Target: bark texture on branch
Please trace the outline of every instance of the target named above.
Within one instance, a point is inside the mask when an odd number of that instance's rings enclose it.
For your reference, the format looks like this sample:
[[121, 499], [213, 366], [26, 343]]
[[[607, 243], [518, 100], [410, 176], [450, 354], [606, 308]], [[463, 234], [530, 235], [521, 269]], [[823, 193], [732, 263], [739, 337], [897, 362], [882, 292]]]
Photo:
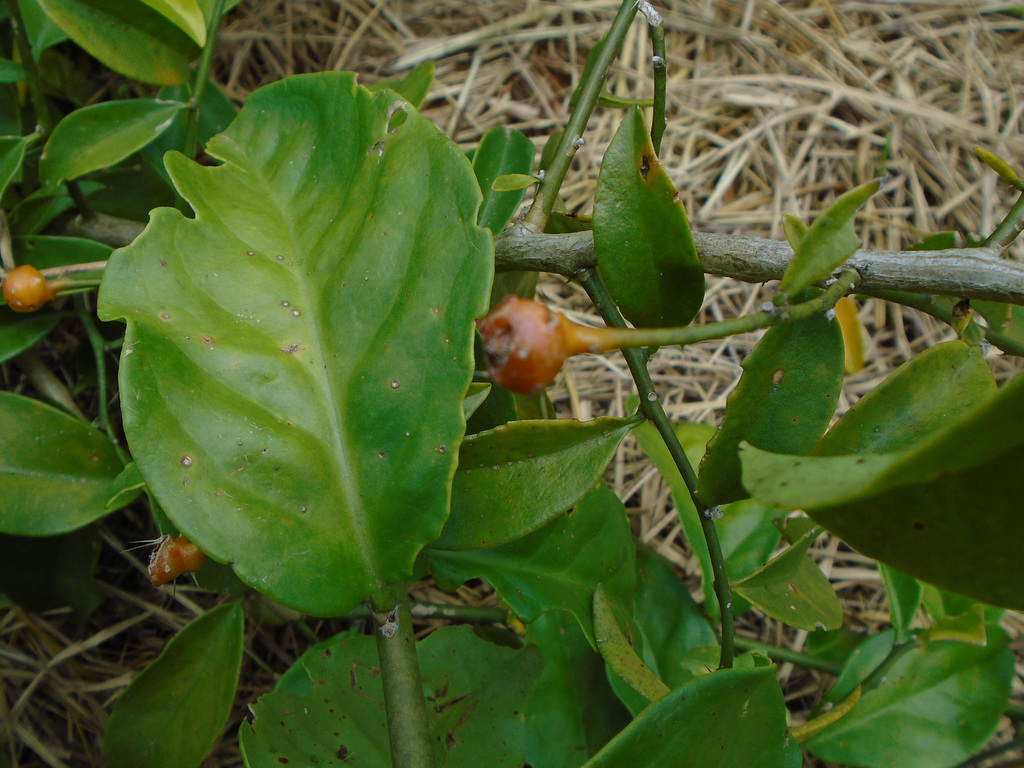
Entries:
[[[859, 272], [862, 278], [858, 293], [895, 290], [1024, 304], [1024, 264], [1003, 258], [1000, 250], [993, 248], [959, 248], [933, 251], [881, 251], [859, 250], [843, 265]], [[512, 227], [495, 238], [495, 258], [497, 271], [524, 270], [545, 271], [571, 278], [580, 271], [597, 266], [592, 233], [584, 232], [559, 235], [536, 234], [519, 227]], [[705, 272], [754, 283], [780, 279], [794, 254], [788, 243], [759, 237], [694, 232], [692, 236]]]
[[[1024, 305], [1024, 264], [1003, 257], [1000, 249], [979, 247], [926, 251], [883, 251], [859, 250], [843, 265], [854, 269], [863, 277], [857, 292], [898, 291], [1000, 301]], [[572, 278], [579, 272], [597, 266], [592, 233], [586, 232], [557, 235], [536, 234], [521, 226], [514, 226], [495, 237], [495, 262], [497, 271], [525, 270], [550, 272]], [[780, 279], [794, 253], [788, 243], [759, 237], [695, 232], [693, 238], [704, 270], [709, 273], [754, 283]], [[64, 223], [63, 233], [100, 240], [116, 247], [126, 245], [139, 235], [143, 227], [140, 223], [102, 216], [92, 219], [75, 217]]]

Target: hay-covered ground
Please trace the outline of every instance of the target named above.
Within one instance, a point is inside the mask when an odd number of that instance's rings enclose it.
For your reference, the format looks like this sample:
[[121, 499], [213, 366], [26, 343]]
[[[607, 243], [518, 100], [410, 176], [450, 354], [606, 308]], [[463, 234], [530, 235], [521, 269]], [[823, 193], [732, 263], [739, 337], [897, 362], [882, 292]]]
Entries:
[[[869, 202], [857, 223], [866, 247], [898, 250], [937, 230], [956, 230], [962, 237], [991, 231], [1012, 202], [1010, 191], [972, 152], [979, 145], [1017, 162], [1023, 157], [1024, 21], [999, 2], [837, 2], [833, 0], [661, 0], [667, 32], [669, 121], [661, 161], [680, 189], [695, 230], [782, 237], [781, 215], [788, 212], [809, 220], [839, 193], [880, 174], [887, 176], [882, 192]], [[562, 125], [587, 52], [605, 31], [619, 3], [600, 0], [537, 2], [502, 0], [344, 0], [339, 3], [247, 0], [232, 12], [220, 36], [213, 76], [239, 104], [253, 88], [299, 72], [353, 69], [367, 82], [393, 75], [423, 60], [436, 60], [436, 81], [423, 112], [467, 150], [492, 126], [513, 126], [533, 138], [540, 150], [548, 134]], [[109, 597], [85, 626], [74, 625], [65, 614], [27, 615], [13, 609], [0, 612], [0, 673], [5, 740], [24, 746], [16, 766], [101, 766], [101, 734], [112, 699], [211, 598], [184, 584], [156, 591], [141, 576], [147, 550], [127, 551], [131, 541], [151, 535], [144, 512], [128, 512], [108, 521], [100, 574]], [[659, 352], [650, 363], [655, 382], [671, 417], [716, 424], [755, 336]], [[696, 561], [682, 537], [668, 488], [631, 439], [627, 439], [608, 472], [608, 481], [629, 507], [638, 537], [677, 565], [701, 600]], [[344, 622], [307, 620], [279, 626], [250, 626], [238, 706], [208, 767], [240, 765], [234, 731], [250, 703], [315, 639], [340, 631]], [[868, 300], [859, 306], [866, 335], [866, 367], [847, 378], [840, 413], [910, 356], [954, 334], [931, 318]], [[605, 414], [622, 415], [633, 386], [620, 355], [575, 358], [550, 395], [561, 413], [583, 419]], [[816, 545], [816, 556], [843, 600], [849, 627], [875, 630], [889, 621], [884, 592], [871, 562], [826, 537]], [[563, 190], [568, 210], [588, 214], [599, 164], [622, 113], [599, 109]], [[651, 95], [650, 46], [646, 25], [637, 22], [608, 83], [620, 97]], [[716, 277], [709, 280], [703, 318], [715, 320], [753, 311], [772, 291]], [[785, 664], [779, 669], [797, 723], [830, 680]], [[743, 634], [800, 650], [807, 636], [749, 613], [739, 621]], [[545, 278], [539, 292], [578, 320], [594, 316], [578, 286]], [[494, 602], [486, 585], [474, 584], [453, 597], [423, 584], [415, 594], [424, 601]], [[1018, 367], [993, 351], [990, 364], [1000, 377]], [[1020, 652], [1023, 625], [1015, 614], [1005, 621]], [[1012, 734], [1007, 721], [997, 738]]]

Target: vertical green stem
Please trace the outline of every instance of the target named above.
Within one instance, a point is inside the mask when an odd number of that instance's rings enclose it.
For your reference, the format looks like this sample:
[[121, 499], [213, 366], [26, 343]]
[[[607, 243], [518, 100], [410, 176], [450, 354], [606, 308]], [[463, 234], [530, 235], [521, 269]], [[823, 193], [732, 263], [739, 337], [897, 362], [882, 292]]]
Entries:
[[[683, 478], [697, 511], [712, 565], [714, 590], [719, 604], [721, 617], [721, 643], [720, 668], [729, 668], [733, 665], [735, 631], [732, 611], [731, 586], [726, 570], [725, 559], [714, 521], [722, 514], [717, 508], [710, 508], [695, 496], [698, 479], [658, 398], [646, 362], [644, 351], [634, 347], [622, 351], [638, 389], [641, 412], [657, 429]], [[609, 326], [624, 327], [625, 322], [596, 271], [589, 271], [578, 279]]]
[[985, 240], [982, 245], [991, 247], [1008, 248], [1016, 238], [1024, 229], [1024, 192], [1018, 198], [1011, 210], [992, 233]]
[[27, 36], [22, 15], [17, 0], [5, 0], [10, 15], [15, 39], [22, 64], [26, 71], [29, 92], [36, 114], [36, 121], [41, 128], [45, 136], [49, 136], [53, 129], [54, 123], [49, 112], [48, 105], [43, 97], [39, 72], [32, 54], [31, 44]]
[[667, 58], [664, 25], [662, 17], [649, 2], [639, 2], [639, 11], [644, 15], [650, 28], [653, 53], [652, 59], [654, 79], [654, 86], [653, 109], [651, 131], [651, 139], [656, 155], [660, 156], [662, 140], [666, 126], [667, 72]]
[[224, 10], [225, 0], [216, 0], [207, 27], [207, 35], [196, 74], [192, 91], [192, 103], [188, 113], [188, 119], [185, 143], [182, 154], [189, 158], [194, 158], [198, 147], [199, 117], [200, 104], [207, 84], [217, 32]]
[[108, 400], [108, 389], [106, 361], [105, 357], [106, 349], [105, 341], [100, 333], [82, 296], [75, 296], [76, 308], [80, 319], [86, 331], [93, 354], [96, 368], [98, 395], [99, 422], [123, 465], [127, 465], [130, 460], [129, 456], [120, 445], [110, 419]]
[[638, 9], [636, 0], [624, 0], [603, 43], [600, 53], [587, 80], [580, 84], [579, 98], [568, 121], [552, 161], [537, 189], [536, 196], [524, 219], [525, 226], [536, 232], [542, 232], [558, 195], [559, 190], [577, 150], [582, 145], [585, 128], [601, 94], [606, 74], [612, 61], [618, 52]]
[[435, 768], [434, 756], [417, 656], [411, 616], [403, 582], [387, 586], [382, 595], [375, 598], [372, 610], [383, 684], [392, 764], [396, 768]]

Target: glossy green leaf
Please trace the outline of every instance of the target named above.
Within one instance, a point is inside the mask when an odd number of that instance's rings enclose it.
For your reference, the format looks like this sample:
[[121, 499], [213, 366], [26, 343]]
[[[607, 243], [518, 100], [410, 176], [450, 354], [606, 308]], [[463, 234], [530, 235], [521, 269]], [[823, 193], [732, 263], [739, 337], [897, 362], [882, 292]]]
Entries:
[[699, 311], [704, 298], [704, 274], [694, 246], [686, 214], [674, 185], [657, 158], [641, 112], [637, 107], [627, 114], [604, 155], [595, 195], [593, 224], [594, 242], [600, 273], [609, 291], [625, 317], [637, 326], [686, 326]]
[[[299, 766], [384, 766], [391, 765], [378, 655], [373, 637], [358, 636], [305, 655], [300, 660], [310, 680], [309, 694], [304, 696], [296, 682], [265, 695], [252, 707], [253, 718], [239, 729], [242, 753], [248, 768], [279, 768], [284, 764]], [[435, 762], [448, 768], [522, 768], [526, 746], [524, 709], [530, 691], [541, 671], [542, 658], [535, 648], [515, 650], [483, 641], [465, 626], [442, 628], [416, 644], [424, 690], [429, 698], [427, 712], [433, 738]]]
[[91, 172], [120, 162], [157, 138], [170, 124], [175, 115], [187, 106], [181, 102], [163, 102], [144, 98], [101, 103], [76, 110], [59, 122], [47, 142], [40, 164], [40, 176], [44, 185], [51, 187], [65, 180], [72, 180]]
[[964, 409], [990, 396], [997, 388], [981, 349], [955, 340], [938, 344], [924, 351], [899, 367], [879, 385], [865, 395], [825, 434], [813, 450], [814, 455], [833, 455], [863, 453], [888, 453], [913, 448], [917, 442], [944, 428], [954, 416]]
[[575, 616], [591, 642], [595, 643], [592, 622], [592, 596], [597, 583], [603, 583], [609, 595], [617, 601], [628, 602], [635, 586], [634, 545], [624, 506], [611, 490], [600, 483], [567, 514], [560, 516], [544, 527], [515, 541], [495, 548], [458, 551], [426, 550], [432, 564], [435, 579], [442, 588], [453, 591], [470, 578], [484, 577], [514, 613], [527, 622], [534, 621], [547, 610], [566, 610]]
[[138, 497], [145, 488], [145, 481], [134, 462], [129, 462], [114, 480], [111, 496], [107, 503], [107, 511], [114, 511], [125, 506]]
[[[715, 521], [730, 578], [735, 579], [748, 575], [767, 561], [779, 542], [780, 535], [772, 520], [786, 512], [754, 500], [745, 500], [722, 506], [723, 516]], [[633, 433], [639, 445], [651, 459], [672, 490], [672, 496], [686, 539], [701, 565], [703, 589], [705, 598], [704, 608], [713, 622], [718, 620], [718, 604], [714, 593], [711, 565], [698, 513], [683, 479], [655, 427], [647, 422], [638, 426]], [[708, 440], [716, 430], [708, 425], [680, 422], [675, 425], [675, 430], [692, 464], [696, 463], [705, 451]], [[734, 601], [734, 611], [738, 616], [750, 607], [741, 598]]]
[[376, 93], [386, 88], [394, 91], [416, 108], [420, 108], [426, 99], [434, 80], [435, 63], [431, 60], [420, 64], [406, 75], [400, 78], [390, 78], [371, 83], [366, 86], [370, 91]]
[[465, 426], [462, 402], [472, 374], [473, 319], [484, 314], [492, 267], [490, 234], [474, 225], [479, 193], [471, 168], [459, 149], [413, 111], [398, 128], [391, 125], [395, 112], [410, 109], [389, 91], [372, 96], [349, 73], [325, 73], [288, 79], [255, 92], [227, 133], [210, 140], [206, 152], [225, 164], [206, 168], [171, 153], [167, 165], [182, 195], [198, 211], [194, 220], [160, 208], [143, 235], [111, 258], [100, 294], [101, 316], [128, 319], [120, 376], [125, 430], [134, 457], [150, 489], [175, 523], [213, 559], [232, 563], [242, 580], [285, 604], [319, 616], [348, 611], [380, 584], [406, 578], [421, 547], [438, 536], [451, 507], [449, 488]]
[[854, 230], [854, 219], [857, 211], [880, 187], [882, 179], [876, 179], [844, 193], [827, 209], [820, 214], [800, 238], [798, 246], [794, 246], [794, 256], [787, 268], [779, 285], [779, 292], [792, 297], [806, 288], [827, 278], [855, 252], [861, 243]]
[[862, 638], [862, 642], [850, 654], [832, 688], [826, 697], [827, 702], [836, 704], [850, 696], [856, 688], [867, 680], [873, 672], [880, 668], [893, 651], [895, 644], [895, 632], [892, 628]]
[[749, 587], [757, 587], [768, 586], [783, 583], [795, 575], [798, 571], [811, 545], [820, 535], [823, 531], [822, 527], [813, 525], [791, 543], [790, 546], [752, 573], [736, 582]]
[[886, 671], [882, 682], [875, 688], [866, 691], [850, 713], [803, 745], [813, 754], [826, 761], [869, 768], [943, 768], [959, 764], [983, 746], [995, 730], [1007, 702], [1014, 673], [1014, 658], [1003, 631], [993, 624], [989, 645], [983, 648], [959, 642], [934, 642], [909, 646]]
[[[833, 630], [843, 624], [843, 610], [838, 598], [830, 583], [814, 561], [805, 555], [797, 560], [795, 570], [781, 582], [747, 584], [743, 581], [734, 582], [734, 593], [743, 597], [770, 617], [796, 628], [809, 631], [817, 629]], [[756, 573], [752, 578], [762, 575]]]
[[[200, 147], [204, 146], [214, 136], [225, 131], [238, 113], [238, 109], [215, 82], [207, 81], [198, 108], [197, 140]], [[184, 151], [192, 112], [185, 110], [173, 115], [169, 125], [142, 150], [142, 155], [150, 168], [166, 181], [167, 186], [171, 189], [171, 183], [164, 168], [163, 159], [166, 151]], [[192, 96], [192, 88], [188, 83], [160, 88], [156, 100], [164, 102], [188, 102]], [[148, 213], [142, 220], [148, 220]]]
[[236, 600], [213, 609], [195, 619], [172, 639], [158, 658], [136, 677], [116, 702], [105, 731], [104, 750], [109, 768], [192, 768], [199, 766], [220, 735], [230, 713], [237, 687], [244, 640], [244, 617], [242, 603]]
[[6, 392], [0, 393], [0, 532], [23, 536], [47, 536], [75, 530], [107, 514], [106, 504], [122, 466], [108, 438], [89, 424], [32, 399]]
[[[971, 308], [976, 311], [984, 317], [988, 328], [996, 333], [1009, 339], [1019, 345], [1024, 345], [1024, 307], [1000, 302], [971, 300]], [[994, 345], [1002, 348], [997, 337], [991, 334], [987, 334]]]
[[0, 198], [5, 193], [9, 184], [20, 176], [26, 148], [39, 136], [32, 134], [24, 137], [0, 137]]
[[910, 625], [916, 616], [921, 603], [922, 595], [922, 585], [918, 580], [889, 565], [878, 563], [879, 570], [886, 592], [891, 622], [896, 633], [896, 642], [903, 642], [909, 631]]
[[37, 0], [51, 21], [87, 52], [118, 73], [146, 83], [161, 85], [171, 85], [187, 82], [191, 73], [189, 63], [199, 54], [199, 46], [169, 20], [137, 0]]
[[452, 488], [452, 512], [442, 534], [431, 546], [441, 549], [456, 550], [491, 547], [515, 540], [541, 527], [571, 507], [592, 489], [610, 461], [622, 439], [636, 423], [636, 419], [599, 418], [587, 423], [572, 421], [520, 421], [467, 437], [460, 448], [458, 469]]
[[197, 45], [202, 46], [206, 43], [206, 23], [203, 12], [196, 0], [140, 0], [187, 34]]
[[645, 710], [594, 758], [585, 764], [586, 768], [654, 768], [659, 765], [677, 768], [752, 768], [799, 768], [802, 760], [799, 749], [789, 737], [785, 704], [772, 667], [729, 669], [699, 678], [675, 690]]
[[634, 690], [650, 702], [657, 702], [671, 691], [642, 660], [630, 644], [618, 623], [612, 606], [607, 597], [602, 585], [598, 584], [594, 594], [594, 630], [599, 650], [610, 670], [619, 676]]
[[812, 518], [860, 551], [920, 579], [994, 605], [1024, 609], [1024, 573], [1015, 565], [1024, 546], [1024, 526], [1020, 525], [1019, 479], [1024, 468], [1024, 435], [1018, 427], [1024, 420], [1024, 377], [1019, 376], [984, 401], [951, 413], [944, 428], [919, 440], [917, 446], [895, 453], [816, 457], [802, 457], [768, 453], [752, 447], [743, 451], [744, 481], [758, 499], [785, 507], [804, 509]]
[[742, 441], [766, 450], [796, 454], [808, 452], [823, 434], [836, 408], [844, 376], [844, 350], [839, 323], [822, 315], [769, 329], [742, 364], [743, 374], [727, 401], [725, 416], [700, 465], [698, 497], [709, 505], [718, 505], [748, 497], [748, 491], [742, 486], [739, 446]]
[[41, 612], [70, 606], [72, 619], [80, 622], [87, 618], [101, 602], [105, 593], [92, 575], [101, 549], [101, 539], [96, 526], [87, 526], [65, 534], [42, 537], [28, 537], [0, 534], [0, 592], [29, 612]]
[[531, 186], [539, 182], [538, 177], [529, 174], [517, 173], [499, 175], [492, 183], [491, 188], [493, 192], [507, 192], [524, 191]]
[[808, 230], [807, 225], [799, 218], [790, 214], [784, 214], [782, 218], [783, 227], [786, 237], [794, 251], [798, 249]]
[[19, 0], [19, 6], [23, 19], [26, 33], [31, 44], [33, 56], [37, 62], [45, 50], [68, 39], [67, 35], [49, 19], [38, 0]]
[[50, 332], [60, 319], [60, 315], [54, 312], [17, 313], [3, 305], [0, 309], [0, 363], [10, 360], [33, 346]]
[[[14, 206], [10, 219], [11, 229], [15, 236], [36, 234], [60, 215], [74, 207], [74, 203], [66, 191], [65, 186], [54, 189], [39, 189]], [[100, 189], [100, 185], [90, 180], [81, 180], [78, 186], [83, 195], [88, 198], [92, 194]]]
[[538, 647], [544, 659], [544, 669], [530, 696], [527, 708], [527, 730], [528, 734], [527, 763], [534, 768], [577, 768], [593, 755], [629, 722], [630, 718], [609, 687], [603, 660], [593, 649], [574, 618], [565, 612], [550, 611], [528, 625], [527, 640]]
[[484, 199], [478, 214], [478, 224], [488, 228], [495, 233], [501, 232], [516, 212], [524, 197], [526, 185], [502, 190], [496, 189], [495, 182], [508, 175], [523, 176], [536, 180], [530, 175], [536, 152], [533, 142], [522, 133], [513, 129], [499, 126], [492, 129], [483, 136], [473, 156], [473, 168], [481, 188]]

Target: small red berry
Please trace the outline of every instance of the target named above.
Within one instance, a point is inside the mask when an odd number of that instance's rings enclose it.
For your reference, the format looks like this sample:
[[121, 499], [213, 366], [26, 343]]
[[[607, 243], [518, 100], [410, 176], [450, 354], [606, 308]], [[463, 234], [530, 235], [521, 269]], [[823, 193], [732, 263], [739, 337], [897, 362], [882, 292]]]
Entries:
[[207, 556], [194, 544], [184, 536], [165, 536], [160, 540], [158, 548], [152, 552], [148, 568], [148, 578], [154, 586], [160, 586], [174, 579], [183, 573], [196, 571], [200, 569]]
[[48, 302], [56, 298], [57, 292], [48, 282], [45, 276], [37, 269], [30, 265], [20, 265], [9, 271], [3, 279], [2, 293], [4, 298], [12, 310], [19, 312], [29, 312], [36, 311]]

